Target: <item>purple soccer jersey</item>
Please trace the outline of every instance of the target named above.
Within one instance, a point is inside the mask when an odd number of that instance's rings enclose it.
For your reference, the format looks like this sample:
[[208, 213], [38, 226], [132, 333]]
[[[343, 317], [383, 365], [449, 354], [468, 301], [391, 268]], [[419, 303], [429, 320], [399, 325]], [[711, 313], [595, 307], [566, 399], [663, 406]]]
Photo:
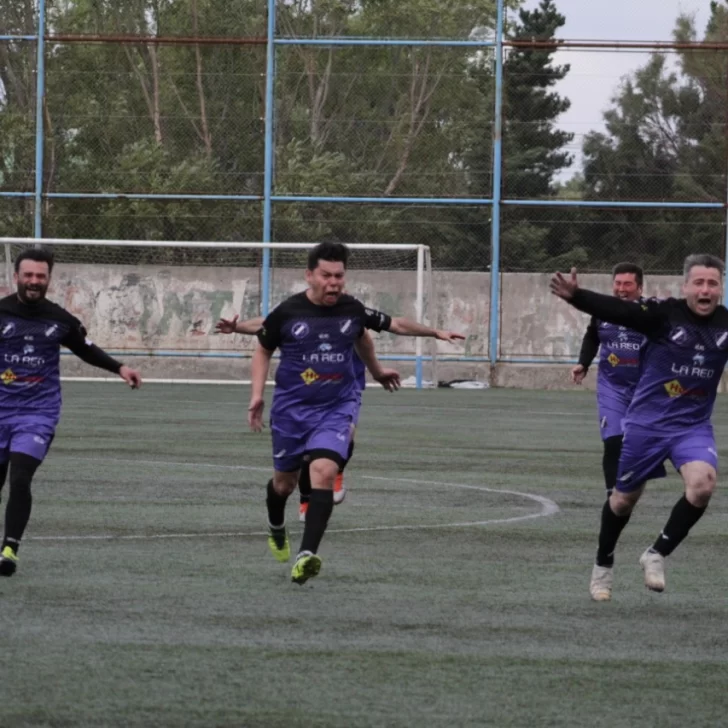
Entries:
[[360, 387], [354, 372], [354, 344], [366, 328], [379, 328], [373, 312], [366, 310], [360, 301], [344, 294], [334, 306], [316, 306], [304, 292], [289, 298], [270, 313], [258, 335], [261, 345], [271, 351], [279, 347], [281, 356], [276, 375], [271, 417], [274, 463], [277, 470], [292, 471], [299, 467], [303, 454], [324, 450], [346, 459], [349, 445], [351, 424], [355, 421], [360, 402]]
[[623, 420], [632, 398], [640, 376], [641, 353], [647, 341], [646, 336], [626, 327], [592, 318], [584, 338], [578, 363], [588, 369], [598, 349], [599, 355], [597, 382], [597, 398], [600, 433], [603, 440], [621, 435], [623, 431]]
[[717, 466], [717, 456], [710, 421], [720, 379], [728, 359], [728, 310], [720, 305], [711, 316], [701, 317], [692, 312], [684, 299], [630, 303], [589, 291], [578, 290], [571, 302], [576, 308], [645, 334], [649, 341], [642, 354], [641, 375], [624, 420], [625, 445], [620, 462], [620, 476], [617, 487], [633, 489], [646, 480], [664, 474], [656, 465], [657, 460], [668, 458], [678, 467], [688, 461], [684, 457]]
[[0, 458], [6, 460], [9, 452], [21, 452], [42, 460], [50, 445], [61, 412], [60, 359], [60, 347], [65, 346], [83, 357], [90, 346], [81, 322], [61, 307], [47, 300], [34, 304], [23, 304], [16, 295], [10, 295], [0, 300]]

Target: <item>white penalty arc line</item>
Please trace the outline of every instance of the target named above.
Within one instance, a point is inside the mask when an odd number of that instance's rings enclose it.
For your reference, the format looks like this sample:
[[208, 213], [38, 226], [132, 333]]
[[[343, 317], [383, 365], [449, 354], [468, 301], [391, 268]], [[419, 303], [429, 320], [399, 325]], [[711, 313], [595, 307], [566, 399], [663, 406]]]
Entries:
[[[473, 527], [520, 522], [554, 515], [560, 511], [560, 507], [552, 500], [543, 496], [506, 489], [496, 489], [483, 486], [406, 478], [373, 476], [359, 476], [363, 479], [384, 482], [398, 482], [431, 485], [519, 497], [538, 503], [541, 507], [539, 512], [505, 518], [435, 524], [373, 526], [338, 529], [327, 529], [327, 533], [336, 533], [340, 534], [370, 532], [395, 531], [408, 531]], [[29, 536], [24, 540], [43, 541], [132, 541], [199, 538], [237, 538], [267, 536], [268, 530], [262, 531], [203, 533], [136, 534], [128, 535], [119, 535], [109, 534], [87, 535]], [[237, 465], [238, 466], [204, 463], [189, 463], [162, 461], [148, 461], [113, 459], [104, 459], [105, 462], [132, 462], [138, 464], [148, 464], [202, 467], [241, 470], [264, 471], [269, 472], [271, 468]], [[74, 458], [78, 460], [100, 460], [88, 458]]]

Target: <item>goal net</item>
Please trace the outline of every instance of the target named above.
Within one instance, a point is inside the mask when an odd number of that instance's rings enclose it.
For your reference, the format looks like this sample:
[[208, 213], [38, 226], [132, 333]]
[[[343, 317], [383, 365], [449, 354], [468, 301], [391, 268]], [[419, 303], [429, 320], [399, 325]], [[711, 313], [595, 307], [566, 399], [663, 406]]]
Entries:
[[[215, 334], [217, 320], [237, 316], [242, 320], [264, 314], [288, 297], [306, 288], [304, 273], [308, 252], [314, 244], [288, 243], [165, 242], [106, 240], [2, 238], [6, 290], [12, 290], [13, 259], [24, 248], [39, 244], [52, 250], [56, 261], [48, 296], [82, 320], [96, 344], [141, 370], [148, 380], [175, 382], [249, 382], [249, 362], [256, 343], [253, 336]], [[411, 244], [391, 245], [349, 244], [351, 252], [347, 275], [347, 292], [361, 300], [367, 306], [425, 323], [434, 320], [434, 298], [429, 247]], [[435, 340], [373, 333], [379, 359], [400, 371], [406, 383], [415, 386], [437, 385]], [[67, 378], [86, 376], [104, 378], [104, 372], [88, 367], [71, 356], [63, 356], [63, 373]]]

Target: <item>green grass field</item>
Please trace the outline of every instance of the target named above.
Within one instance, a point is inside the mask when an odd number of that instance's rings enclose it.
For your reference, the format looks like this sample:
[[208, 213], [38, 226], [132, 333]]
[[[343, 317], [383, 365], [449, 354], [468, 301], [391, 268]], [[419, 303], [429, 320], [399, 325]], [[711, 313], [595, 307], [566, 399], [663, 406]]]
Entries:
[[[603, 492], [601, 457], [593, 394], [505, 391], [366, 392], [346, 502], [335, 510], [322, 550], [322, 575], [302, 588], [290, 583], [290, 565], [279, 565], [266, 550], [264, 488], [270, 472], [270, 437], [246, 431], [247, 389], [236, 387], [148, 385], [133, 393], [113, 384], [66, 384], [64, 417], [49, 458], [35, 479], [34, 508], [17, 575], [0, 583], [0, 724], [1, 728], [89, 726], [345, 726], [625, 726], [720, 726], [728, 723], [728, 619], [725, 498], [719, 491], [708, 513], [668, 563], [667, 591], [659, 596], [645, 590], [637, 558], [658, 533], [682, 488], [676, 475], [650, 485], [619, 545], [613, 602], [594, 605], [587, 594]], [[715, 419], [719, 444], [728, 433], [728, 400], [720, 398]], [[292, 501], [288, 511], [295, 550], [301, 533]]]

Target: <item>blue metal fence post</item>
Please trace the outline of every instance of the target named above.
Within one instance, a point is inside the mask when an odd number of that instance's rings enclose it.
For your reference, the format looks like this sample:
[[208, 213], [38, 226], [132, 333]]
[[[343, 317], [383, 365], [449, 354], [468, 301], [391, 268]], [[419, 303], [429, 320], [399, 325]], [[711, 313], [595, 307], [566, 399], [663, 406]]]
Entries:
[[[264, 170], [263, 213], [263, 242], [268, 243], [272, 242], [272, 203], [274, 160], [274, 130], [275, 64], [276, 0], [267, 0], [267, 30], [265, 104]], [[271, 252], [270, 248], [264, 248], [263, 255], [261, 277], [261, 315], [267, 316], [270, 302]]]
[[500, 285], [500, 221], [502, 166], [502, 116], [503, 94], [503, 56], [504, 0], [497, 0], [495, 48], [495, 94], [492, 179], [491, 251], [490, 287], [489, 354], [491, 364], [495, 364], [498, 358]]
[[45, 91], [45, 34], [46, 0], [39, 0], [38, 7], [38, 21], [36, 45], [37, 54], [36, 73], [36, 113], [35, 117], [36, 127], [34, 213], [34, 237], [38, 238], [42, 237], [42, 203], [44, 168], [44, 129], [43, 118]]

